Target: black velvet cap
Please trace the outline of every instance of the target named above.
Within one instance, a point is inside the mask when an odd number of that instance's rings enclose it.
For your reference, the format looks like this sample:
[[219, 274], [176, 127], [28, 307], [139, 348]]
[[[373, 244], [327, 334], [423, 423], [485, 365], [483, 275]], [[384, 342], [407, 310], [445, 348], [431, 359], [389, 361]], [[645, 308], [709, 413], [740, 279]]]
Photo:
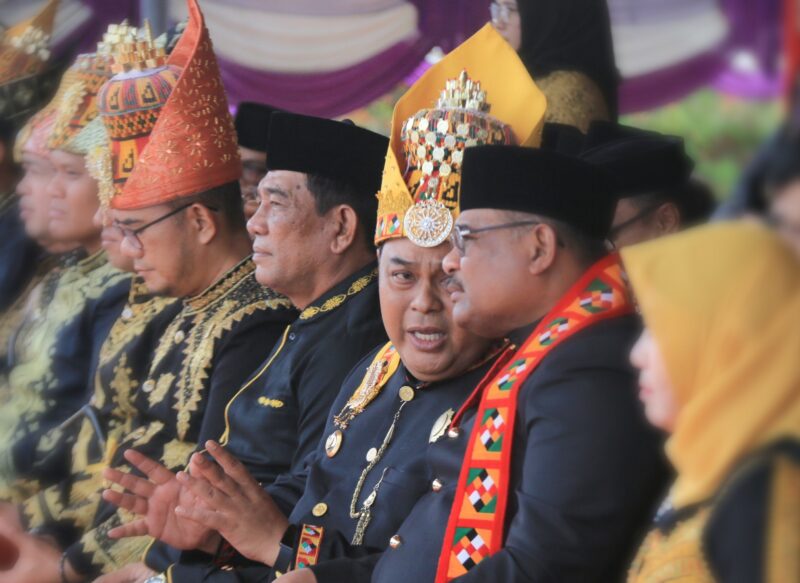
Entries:
[[550, 122], [545, 124], [543, 127], [540, 149], [552, 151], [571, 156], [578, 156], [585, 147], [586, 136], [576, 127], [564, 124]]
[[347, 183], [369, 196], [375, 196], [380, 189], [384, 165], [389, 145], [389, 138], [350, 123], [284, 112], [279, 112], [272, 115], [267, 149], [268, 153], [267, 170], [286, 170], [322, 176]]
[[461, 199], [461, 211], [483, 208], [526, 212], [565, 222], [593, 238], [606, 239], [612, 223], [616, 201], [608, 176], [600, 169], [577, 158], [546, 150], [507, 146], [477, 146], [465, 149], [462, 170]]
[[267, 152], [268, 133], [272, 114], [280, 110], [269, 105], [252, 102], [243, 102], [238, 105], [234, 122], [239, 145], [246, 148], [260, 152]]
[[580, 158], [602, 168], [609, 173], [614, 182], [616, 193], [620, 199], [644, 194], [665, 192], [682, 187], [689, 181], [695, 164], [685, 152], [684, 139], [607, 122], [594, 122], [590, 127]]

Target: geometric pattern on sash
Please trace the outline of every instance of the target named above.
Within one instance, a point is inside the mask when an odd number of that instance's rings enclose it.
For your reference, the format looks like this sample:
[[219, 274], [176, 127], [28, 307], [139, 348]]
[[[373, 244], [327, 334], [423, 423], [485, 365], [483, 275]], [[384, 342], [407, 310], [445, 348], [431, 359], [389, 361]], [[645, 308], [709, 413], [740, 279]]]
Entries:
[[476, 420], [469, 439], [448, 523], [435, 582], [444, 583], [464, 574], [487, 557], [501, 549], [510, 484], [511, 456], [519, 389], [549, 352], [574, 334], [599, 321], [632, 313], [633, 307], [630, 290], [618, 256], [613, 253], [590, 268], [541, 322], [508, 362], [482, 380], [471, 397], [451, 422], [451, 428], [457, 427], [464, 412], [478, 404]]
[[452, 546], [452, 552], [458, 561], [454, 564], [454, 573], [448, 578], [453, 578], [464, 574], [480, 562], [489, 555], [489, 538], [492, 532], [485, 529], [473, 528], [462, 528], [456, 530]]
[[295, 564], [295, 569], [307, 568], [317, 564], [320, 552], [320, 545], [324, 532], [324, 527], [305, 524], [302, 527], [300, 536]]

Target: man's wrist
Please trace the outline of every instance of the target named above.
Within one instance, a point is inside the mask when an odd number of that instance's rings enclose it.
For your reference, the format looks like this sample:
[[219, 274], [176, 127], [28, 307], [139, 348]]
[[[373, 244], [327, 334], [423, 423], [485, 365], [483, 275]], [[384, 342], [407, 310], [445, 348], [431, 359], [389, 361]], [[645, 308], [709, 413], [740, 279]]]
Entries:
[[290, 526], [287, 519], [283, 515], [277, 524], [272, 525], [270, 532], [260, 556], [257, 560], [262, 563], [273, 568], [277, 560], [280, 553], [281, 543], [288, 531]]

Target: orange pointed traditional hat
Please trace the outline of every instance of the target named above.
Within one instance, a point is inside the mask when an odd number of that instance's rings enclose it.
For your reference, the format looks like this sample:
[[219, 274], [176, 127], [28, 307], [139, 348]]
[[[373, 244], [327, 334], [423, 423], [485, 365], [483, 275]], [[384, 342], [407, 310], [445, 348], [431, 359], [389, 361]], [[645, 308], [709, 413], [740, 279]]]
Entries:
[[37, 15], [8, 29], [0, 40], [0, 117], [7, 120], [23, 121], [38, 109], [51, 94], [51, 75], [45, 74], [50, 57], [50, 41], [59, 0], [50, 0]]
[[168, 59], [167, 64], [181, 69], [180, 75], [160, 113], [147, 142], [119, 194], [112, 199], [112, 207], [118, 209], [135, 209], [161, 204], [181, 197], [190, 196], [239, 179], [241, 168], [235, 131], [209, 34], [196, 0], [188, 0], [189, 22], [178, 43]]
[[435, 247], [446, 240], [458, 215], [461, 167], [464, 149], [473, 145], [498, 144], [538, 146], [547, 102], [516, 53], [490, 23], [446, 56], [423, 75], [396, 104], [393, 114], [390, 145], [385, 164], [382, 185], [378, 195], [379, 205], [375, 239], [376, 245], [393, 238], [407, 237], [418, 246]]

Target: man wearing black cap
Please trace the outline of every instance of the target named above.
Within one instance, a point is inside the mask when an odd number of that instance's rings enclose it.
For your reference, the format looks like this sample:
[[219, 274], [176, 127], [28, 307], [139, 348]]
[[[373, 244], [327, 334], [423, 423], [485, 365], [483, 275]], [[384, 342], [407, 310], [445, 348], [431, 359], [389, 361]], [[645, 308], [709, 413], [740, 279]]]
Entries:
[[[272, 117], [269, 139], [268, 173], [259, 186], [260, 207], [247, 226], [252, 236], [257, 280], [287, 296], [301, 312], [265, 361], [226, 406], [224, 434], [202, 436], [217, 441], [242, 463], [256, 480], [267, 487], [281, 473], [301, 473], [305, 459], [319, 443], [330, 409], [347, 374], [368, 352], [387, 341], [379, 306], [375, 252], [372, 242], [377, 211], [376, 193], [379, 189], [389, 139], [351, 124], [279, 112]], [[220, 570], [234, 553], [218, 534], [176, 514], [175, 507], [195, 504], [187, 490], [179, 497], [181, 478], [135, 452], [126, 458], [149, 477], [150, 483], [111, 471], [105, 476], [147, 499], [143, 506], [133, 503], [134, 497], [107, 491], [106, 499], [148, 517], [110, 532], [116, 537], [147, 534], [185, 550], [201, 550], [181, 554], [159, 542], [148, 551], [146, 563], [155, 571], [169, 570], [170, 581], [210, 581], [216, 574], [225, 578], [228, 570]], [[281, 511], [287, 516], [303, 492], [286, 491], [276, 500]], [[195, 464], [211, 463], [196, 454], [189, 469], [195, 474]]]
[[613, 180], [615, 192], [619, 198], [609, 238], [619, 248], [670, 234], [707, 221], [714, 209], [714, 198], [708, 187], [691, 175], [695, 165], [686, 152], [683, 139], [607, 122], [594, 122], [590, 128], [584, 143], [581, 158], [603, 168]]
[[239, 105], [234, 119], [242, 165], [242, 174], [240, 180], [245, 215], [248, 220], [254, 215], [259, 205], [258, 184], [267, 172], [267, 139], [269, 128], [270, 117], [277, 109], [269, 105], [252, 102], [244, 102]]
[[454, 248], [445, 259], [456, 323], [489, 338], [509, 337], [518, 349], [508, 362], [485, 378], [428, 453], [429, 470], [442, 487], [423, 496], [401, 526], [375, 568], [372, 582], [444, 581], [619, 581], [660, 489], [663, 470], [658, 437], [648, 429], [637, 400], [634, 377], [627, 355], [639, 328], [617, 255], [606, 255], [603, 242], [612, 220], [615, 200], [603, 172], [584, 162], [547, 151], [490, 145], [465, 150], [462, 184], [462, 211], [452, 235]]

